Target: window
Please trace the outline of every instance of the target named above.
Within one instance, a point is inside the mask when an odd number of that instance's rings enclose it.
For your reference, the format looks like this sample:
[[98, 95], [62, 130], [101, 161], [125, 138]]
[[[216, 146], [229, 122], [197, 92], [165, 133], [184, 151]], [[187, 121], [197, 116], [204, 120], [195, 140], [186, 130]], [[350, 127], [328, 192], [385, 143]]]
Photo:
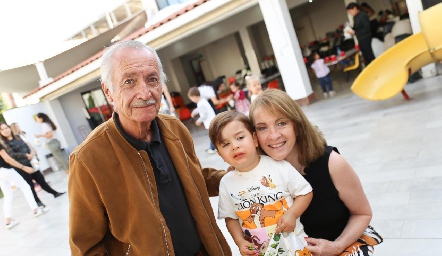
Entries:
[[167, 7], [168, 6], [175, 4], [178, 4], [183, 3], [189, 0], [156, 0], [158, 7], [159, 10], [161, 10]]
[[83, 92], [81, 95], [85, 106], [84, 110], [90, 126], [92, 130], [93, 129], [102, 123], [106, 121], [112, 117], [113, 108], [111, 104], [109, 104], [102, 90], [100, 89], [96, 89], [87, 92]]

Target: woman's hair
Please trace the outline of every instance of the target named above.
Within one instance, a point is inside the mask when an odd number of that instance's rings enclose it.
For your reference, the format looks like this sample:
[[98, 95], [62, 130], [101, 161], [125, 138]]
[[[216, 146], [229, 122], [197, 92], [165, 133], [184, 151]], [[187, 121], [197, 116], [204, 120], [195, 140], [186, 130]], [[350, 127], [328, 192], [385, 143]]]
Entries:
[[[3, 122], [0, 122], [0, 128], [3, 125], [5, 125], [11, 129], [11, 134], [13, 138], [17, 140], [21, 140], [21, 138], [17, 135], [13, 133], [15, 132], [12, 132], [11, 126], [10, 126]], [[3, 141], [7, 142], [8, 140], [8, 138], [7, 138], [0, 133], [0, 136]]]
[[48, 123], [54, 131], [58, 128], [56, 126], [52, 121], [46, 114], [42, 113], [38, 113], [37, 116], [37, 117], [42, 119], [44, 123]]
[[295, 146], [298, 148], [299, 156], [299, 161], [302, 165], [307, 166], [318, 158], [323, 155], [325, 147], [327, 143], [323, 135], [316, 126], [312, 125], [296, 102], [287, 94], [281, 90], [273, 89], [268, 89], [270, 90], [263, 91], [251, 104], [249, 113], [250, 119], [253, 125], [255, 124], [254, 114], [260, 107], [275, 115], [284, 117], [293, 122], [295, 133], [297, 134]]
[[114, 56], [120, 50], [129, 49], [146, 50], [151, 52], [154, 56], [157, 62], [159, 71], [159, 77], [160, 81], [159, 82], [162, 86], [166, 81], [166, 76], [164, 72], [162, 64], [160, 60], [156, 51], [152, 48], [138, 41], [129, 40], [127, 41], [121, 41], [109, 47], [105, 52], [102, 57], [101, 70], [101, 80], [110, 91], [113, 92], [113, 84], [112, 77], [114, 61], [113, 60]]
[[0, 144], [7, 153], [8, 153], [8, 148], [9, 148], [6, 144], [3, 138], [0, 138]]
[[209, 130], [209, 135], [210, 139], [215, 146], [215, 148], [219, 148], [216, 146], [222, 142], [222, 138], [221, 134], [226, 125], [235, 120], [243, 123], [247, 130], [253, 135], [254, 130], [252, 124], [247, 116], [242, 113], [235, 110], [228, 110], [230, 111], [225, 111], [218, 114], [215, 117], [211, 122]]

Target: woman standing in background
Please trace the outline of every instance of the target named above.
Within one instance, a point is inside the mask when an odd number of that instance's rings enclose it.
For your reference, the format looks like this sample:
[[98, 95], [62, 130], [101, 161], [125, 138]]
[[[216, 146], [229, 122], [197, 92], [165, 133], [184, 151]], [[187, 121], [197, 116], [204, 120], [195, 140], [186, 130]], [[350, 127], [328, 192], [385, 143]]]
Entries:
[[8, 148], [4, 143], [2, 139], [0, 139], [0, 187], [4, 195], [3, 204], [4, 215], [6, 222], [6, 228], [10, 229], [19, 224], [19, 222], [12, 219], [12, 210], [13, 192], [11, 186], [13, 184], [21, 189], [26, 199], [29, 206], [33, 211], [34, 216], [37, 217], [47, 212], [48, 209], [40, 209], [34, 199], [31, 191], [28, 184], [25, 181], [17, 172], [12, 169], [12, 167], [20, 169], [30, 174], [34, 172], [33, 168], [21, 164], [12, 158], [6, 151]]
[[[35, 155], [31, 150], [26, 142], [22, 140], [17, 136], [13, 134], [9, 126], [5, 123], [0, 123], [0, 133], [1, 137], [7, 146], [11, 149], [10, 156], [21, 164], [25, 166], [32, 167], [31, 162]], [[52, 194], [56, 198], [64, 194], [64, 191], [63, 193], [55, 191], [52, 187], [49, 186], [40, 170], [36, 169], [36, 171], [31, 174], [27, 173], [21, 169], [15, 168], [16, 170], [30, 186], [34, 196], [34, 198], [40, 208], [45, 206], [38, 197], [34, 188], [33, 180], [35, 180], [41, 187], [45, 191]]]
[[42, 134], [36, 134], [35, 137], [38, 138], [45, 138], [45, 144], [52, 154], [56, 160], [64, 169], [66, 174], [69, 174], [69, 166], [68, 161], [64, 153], [61, 148], [61, 144], [55, 136], [54, 132], [57, 128], [50, 118], [46, 114], [42, 113], [37, 113], [37, 122], [42, 123]]

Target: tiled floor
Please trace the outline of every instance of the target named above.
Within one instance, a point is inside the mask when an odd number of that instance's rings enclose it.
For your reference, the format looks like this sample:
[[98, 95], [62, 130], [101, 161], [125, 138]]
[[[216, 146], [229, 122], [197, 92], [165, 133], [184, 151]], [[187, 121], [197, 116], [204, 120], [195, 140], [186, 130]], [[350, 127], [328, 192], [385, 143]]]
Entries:
[[[338, 93], [334, 98], [322, 99], [322, 94], [315, 85], [319, 101], [303, 108], [309, 119], [323, 131], [330, 145], [335, 145], [358, 173], [370, 202], [374, 213], [372, 224], [385, 235], [385, 242], [375, 248], [376, 255], [441, 255], [439, 246], [442, 242], [442, 101], [442, 76], [418, 81], [405, 87], [412, 100], [406, 101], [399, 95], [387, 101], [373, 102], [360, 99], [349, 90], [350, 83], [339, 82], [340, 76], [335, 81], [335, 88]], [[56, 200], [49, 194], [43, 191], [38, 194], [50, 209], [49, 213], [34, 219], [21, 193], [16, 190], [13, 207], [14, 217], [22, 223], [9, 231], [0, 225], [0, 256], [7, 255], [69, 255], [68, 236], [68, 197], [64, 196]], [[227, 166], [218, 155], [207, 155], [204, 150], [209, 146], [207, 131], [199, 128], [193, 128], [192, 133], [195, 140], [195, 148], [203, 166], [223, 169]], [[46, 176], [54, 188], [62, 191], [66, 190], [67, 182], [63, 180], [65, 173], [57, 172]], [[240, 255], [226, 229], [223, 221], [219, 221], [219, 225], [230, 242], [235, 255]], [[217, 198], [212, 198], [213, 208], [217, 209]], [[4, 213], [0, 210], [0, 219]], [[335, 72], [334, 76], [341, 75]]]

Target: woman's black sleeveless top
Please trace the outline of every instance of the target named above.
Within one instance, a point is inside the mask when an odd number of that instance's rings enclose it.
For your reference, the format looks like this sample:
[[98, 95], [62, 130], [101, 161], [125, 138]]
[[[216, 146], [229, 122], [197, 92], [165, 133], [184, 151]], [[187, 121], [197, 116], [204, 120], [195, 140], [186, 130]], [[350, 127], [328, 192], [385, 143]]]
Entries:
[[346, 226], [350, 216], [349, 210], [341, 200], [339, 197], [339, 192], [335, 187], [330, 176], [328, 165], [330, 154], [332, 150], [339, 153], [337, 149], [328, 145], [325, 150], [324, 155], [319, 158], [303, 171], [307, 174], [304, 177], [311, 185], [313, 189], [313, 198], [310, 205], [301, 217], [301, 222], [304, 226], [304, 230], [309, 237], [326, 239], [332, 241], [334, 241], [342, 232]]

